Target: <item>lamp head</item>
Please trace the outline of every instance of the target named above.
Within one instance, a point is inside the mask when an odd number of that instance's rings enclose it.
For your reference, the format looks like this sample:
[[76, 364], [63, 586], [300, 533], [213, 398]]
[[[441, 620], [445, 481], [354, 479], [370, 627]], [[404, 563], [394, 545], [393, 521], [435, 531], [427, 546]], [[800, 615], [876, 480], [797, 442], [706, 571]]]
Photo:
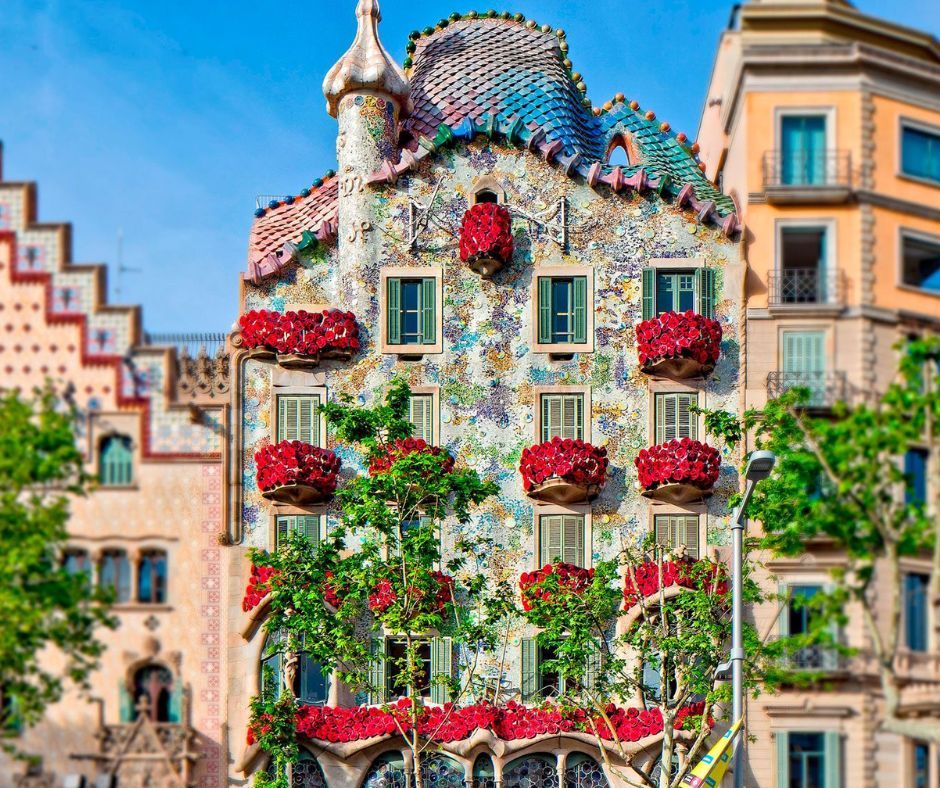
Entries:
[[745, 472], [745, 477], [748, 481], [757, 482], [766, 479], [770, 474], [776, 462], [776, 457], [773, 452], [765, 450], [760, 450], [752, 453], [748, 461]]

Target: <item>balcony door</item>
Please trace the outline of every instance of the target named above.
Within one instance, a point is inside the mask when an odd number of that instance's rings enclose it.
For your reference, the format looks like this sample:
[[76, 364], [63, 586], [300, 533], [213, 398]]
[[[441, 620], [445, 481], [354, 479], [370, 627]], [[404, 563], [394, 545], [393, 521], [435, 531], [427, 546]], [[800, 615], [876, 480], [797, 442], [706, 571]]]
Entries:
[[781, 117], [781, 181], [783, 185], [794, 186], [812, 185], [826, 185], [826, 116], [821, 114], [795, 115], [788, 114]]
[[823, 226], [785, 226], [780, 229], [779, 244], [779, 269], [777, 276], [779, 281], [776, 293], [776, 302], [784, 304], [826, 304], [829, 299], [827, 264], [827, 228]]

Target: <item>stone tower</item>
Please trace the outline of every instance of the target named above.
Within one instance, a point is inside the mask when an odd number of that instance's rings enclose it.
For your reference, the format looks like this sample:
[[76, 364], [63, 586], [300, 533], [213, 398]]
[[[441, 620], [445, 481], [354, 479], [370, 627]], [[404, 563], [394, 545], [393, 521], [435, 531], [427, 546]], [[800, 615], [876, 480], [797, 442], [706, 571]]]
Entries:
[[339, 269], [337, 278], [337, 305], [345, 309], [359, 307], [360, 314], [366, 305], [357, 303], [362, 281], [377, 277], [380, 248], [368, 178], [387, 160], [398, 161], [397, 133], [399, 118], [409, 112], [409, 83], [401, 67], [394, 62], [379, 40], [378, 27], [381, 17], [378, 0], [359, 0], [356, 11], [358, 27], [354, 43], [325, 76], [323, 87], [328, 112], [339, 122], [337, 141], [338, 176], [338, 227]]

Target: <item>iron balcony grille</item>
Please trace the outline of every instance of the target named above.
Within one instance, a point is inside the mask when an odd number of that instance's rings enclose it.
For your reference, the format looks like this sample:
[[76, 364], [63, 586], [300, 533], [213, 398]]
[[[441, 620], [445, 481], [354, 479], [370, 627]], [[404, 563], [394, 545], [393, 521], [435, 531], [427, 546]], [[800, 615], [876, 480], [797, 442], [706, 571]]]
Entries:
[[818, 151], [785, 151], [774, 150], [763, 153], [763, 183], [765, 189], [792, 188], [796, 189], [815, 188], [830, 188], [834, 187], [851, 188], [851, 157], [849, 151], [832, 150]]
[[842, 661], [840, 655], [835, 649], [817, 645], [813, 645], [802, 648], [790, 655], [786, 661], [789, 668], [794, 670], [817, 671], [828, 671], [840, 669]]
[[218, 354], [224, 347], [227, 334], [220, 332], [197, 332], [195, 333], [145, 333], [143, 344], [149, 346], [175, 347], [180, 354], [185, 350], [190, 357], [195, 358], [203, 347], [210, 358]]
[[806, 407], [821, 409], [832, 407], [835, 403], [846, 399], [847, 387], [845, 373], [841, 371], [808, 372], [775, 371], [768, 373], [767, 386], [768, 397], [775, 398], [792, 389], [801, 388], [809, 390], [809, 399], [805, 402]]
[[837, 278], [824, 268], [798, 268], [779, 270], [770, 273], [768, 278], [769, 290], [769, 301], [771, 305], [787, 305], [836, 304], [838, 299]]

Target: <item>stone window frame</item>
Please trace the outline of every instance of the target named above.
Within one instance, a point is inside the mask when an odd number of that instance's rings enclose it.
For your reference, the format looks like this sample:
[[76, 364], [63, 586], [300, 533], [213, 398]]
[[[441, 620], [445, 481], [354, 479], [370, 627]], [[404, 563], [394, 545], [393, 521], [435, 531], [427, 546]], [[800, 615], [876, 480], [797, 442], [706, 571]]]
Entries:
[[584, 564], [583, 568], [588, 569], [593, 566], [593, 512], [590, 504], [573, 504], [569, 505], [547, 504], [537, 504], [533, 509], [533, 543], [534, 551], [531, 563], [531, 570], [540, 569], [543, 565], [540, 560], [541, 550], [541, 517], [556, 515], [571, 515], [584, 516]]
[[[321, 404], [328, 402], [328, 390], [325, 384], [319, 385], [298, 385], [292, 384], [280, 385], [273, 378], [270, 387], [270, 403], [269, 407], [270, 429], [270, 436], [272, 443], [278, 442], [278, 397], [284, 395], [289, 396], [293, 395], [300, 396], [306, 395], [311, 396], [319, 396]], [[317, 417], [319, 424], [319, 448], [326, 448], [328, 441], [327, 424], [325, 416], [321, 413]]]
[[436, 445], [441, 445], [441, 419], [440, 396], [440, 387], [436, 385], [418, 385], [409, 387], [411, 395], [430, 395], [432, 400], [432, 442]]
[[708, 510], [707, 503], [701, 502], [680, 505], [652, 500], [648, 506], [647, 519], [647, 533], [655, 536], [656, 516], [661, 515], [686, 516], [694, 516], [698, 518], [699, 560], [707, 558], [709, 546], [707, 541], [708, 533]]

